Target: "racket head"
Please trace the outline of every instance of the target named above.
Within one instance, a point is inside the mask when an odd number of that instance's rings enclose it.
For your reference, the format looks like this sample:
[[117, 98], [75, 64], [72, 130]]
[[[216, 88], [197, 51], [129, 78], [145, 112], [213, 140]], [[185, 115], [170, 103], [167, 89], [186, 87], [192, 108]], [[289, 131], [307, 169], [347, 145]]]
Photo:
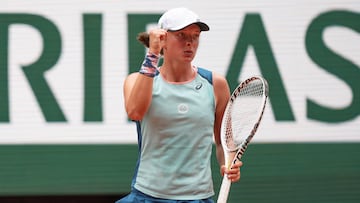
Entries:
[[253, 76], [240, 83], [235, 89], [231, 95], [223, 116], [221, 128], [221, 140], [225, 155], [225, 161], [227, 166], [230, 167], [232, 160], [236, 153], [241, 147], [244, 150], [254, 135], [261, 120], [265, 107], [268, 95], [268, 85], [266, 80], [259, 76]]

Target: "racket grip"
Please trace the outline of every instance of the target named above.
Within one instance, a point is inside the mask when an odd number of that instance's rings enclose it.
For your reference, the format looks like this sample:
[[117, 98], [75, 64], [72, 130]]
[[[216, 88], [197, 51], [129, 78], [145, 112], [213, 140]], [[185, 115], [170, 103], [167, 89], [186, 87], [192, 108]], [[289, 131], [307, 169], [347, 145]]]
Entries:
[[218, 197], [217, 203], [226, 203], [228, 198], [229, 192], [230, 190], [231, 182], [227, 177], [226, 173], [223, 178], [220, 190]]

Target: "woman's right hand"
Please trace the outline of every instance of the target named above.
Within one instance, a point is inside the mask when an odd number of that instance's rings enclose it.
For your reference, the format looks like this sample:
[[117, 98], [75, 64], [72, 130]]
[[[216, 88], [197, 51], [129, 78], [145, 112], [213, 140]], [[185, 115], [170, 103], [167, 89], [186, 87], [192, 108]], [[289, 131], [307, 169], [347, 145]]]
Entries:
[[166, 38], [167, 31], [163, 29], [154, 29], [149, 32], [149, 52], [153, 54], [159, 55], [164, 45], [164, 41]]

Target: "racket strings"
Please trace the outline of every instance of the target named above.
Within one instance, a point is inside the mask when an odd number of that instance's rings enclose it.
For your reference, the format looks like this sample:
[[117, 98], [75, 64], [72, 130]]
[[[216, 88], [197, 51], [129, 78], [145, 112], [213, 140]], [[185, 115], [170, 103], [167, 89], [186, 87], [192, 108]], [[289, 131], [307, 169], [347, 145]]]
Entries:
[[233, 124], [231, 120], [231, 114], [230, 116], [231, 111], [227, 111], [225, 117], [226, 117], [225, 128], [222, 128], [223, 130], [225, 129], [225, 132], [221, 132], [225, 135], [225, 141], [227, 148], [228, 151], [235, 151], [237, 148], [238, 144], [236, 143], [235, 142], [233, 138], [233, 130], [232, 124]]
[[236, 98], [231, 101], [233, 101], [230, 107], [226, 111], [224, 116], [226, 117], [225, 120], [226, 124], [224, 135], [225, 133], [225, 140], [226, 146], [228, 151], [235, 151], [240, 148], [241, 145], [250, 134], [251, 136], [251, 132], [254, 127], [254, 124], [259, 117], [261, 111], [258, 107], [260, 106], [263, 101], [264, 93], [264, 87], [262, 81], [258, 80], [255, 80], [250, 82], [240, 89]]

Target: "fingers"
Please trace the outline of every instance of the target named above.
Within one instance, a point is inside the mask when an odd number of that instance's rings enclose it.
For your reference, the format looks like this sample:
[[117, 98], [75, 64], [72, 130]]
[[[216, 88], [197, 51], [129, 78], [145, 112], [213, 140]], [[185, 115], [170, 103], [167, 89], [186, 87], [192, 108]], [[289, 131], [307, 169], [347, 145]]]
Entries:
[[232, 168], [234, 169], [230, 169], [227, 174], [227, 178], [230, 180], [231, 180], [232, 183], [236, 182], [240, 180], [241, 173], [240, 172], [240, 168]]
[[220, 169], [221, 176], [225, 176], [224, 175], [227, 170], [227, 167], [224, 165], [222, 165]]
[[149, 32], [149, 51], [154, 54], [159, 55], [160, 52], [163, 47], [164, 43], [163, 43], [166, 37], [167, 31], [163, 29], [154, 29]]
[[243, 164], [241, 161], [235, 164], [229, 169], [224, 165], [222, 165], [220, 170], [222, 175], [226, 174], [228, 179], [232, 181], [230, 182], [236, 182], [240, 180], [241, 175], [240, 168]]

